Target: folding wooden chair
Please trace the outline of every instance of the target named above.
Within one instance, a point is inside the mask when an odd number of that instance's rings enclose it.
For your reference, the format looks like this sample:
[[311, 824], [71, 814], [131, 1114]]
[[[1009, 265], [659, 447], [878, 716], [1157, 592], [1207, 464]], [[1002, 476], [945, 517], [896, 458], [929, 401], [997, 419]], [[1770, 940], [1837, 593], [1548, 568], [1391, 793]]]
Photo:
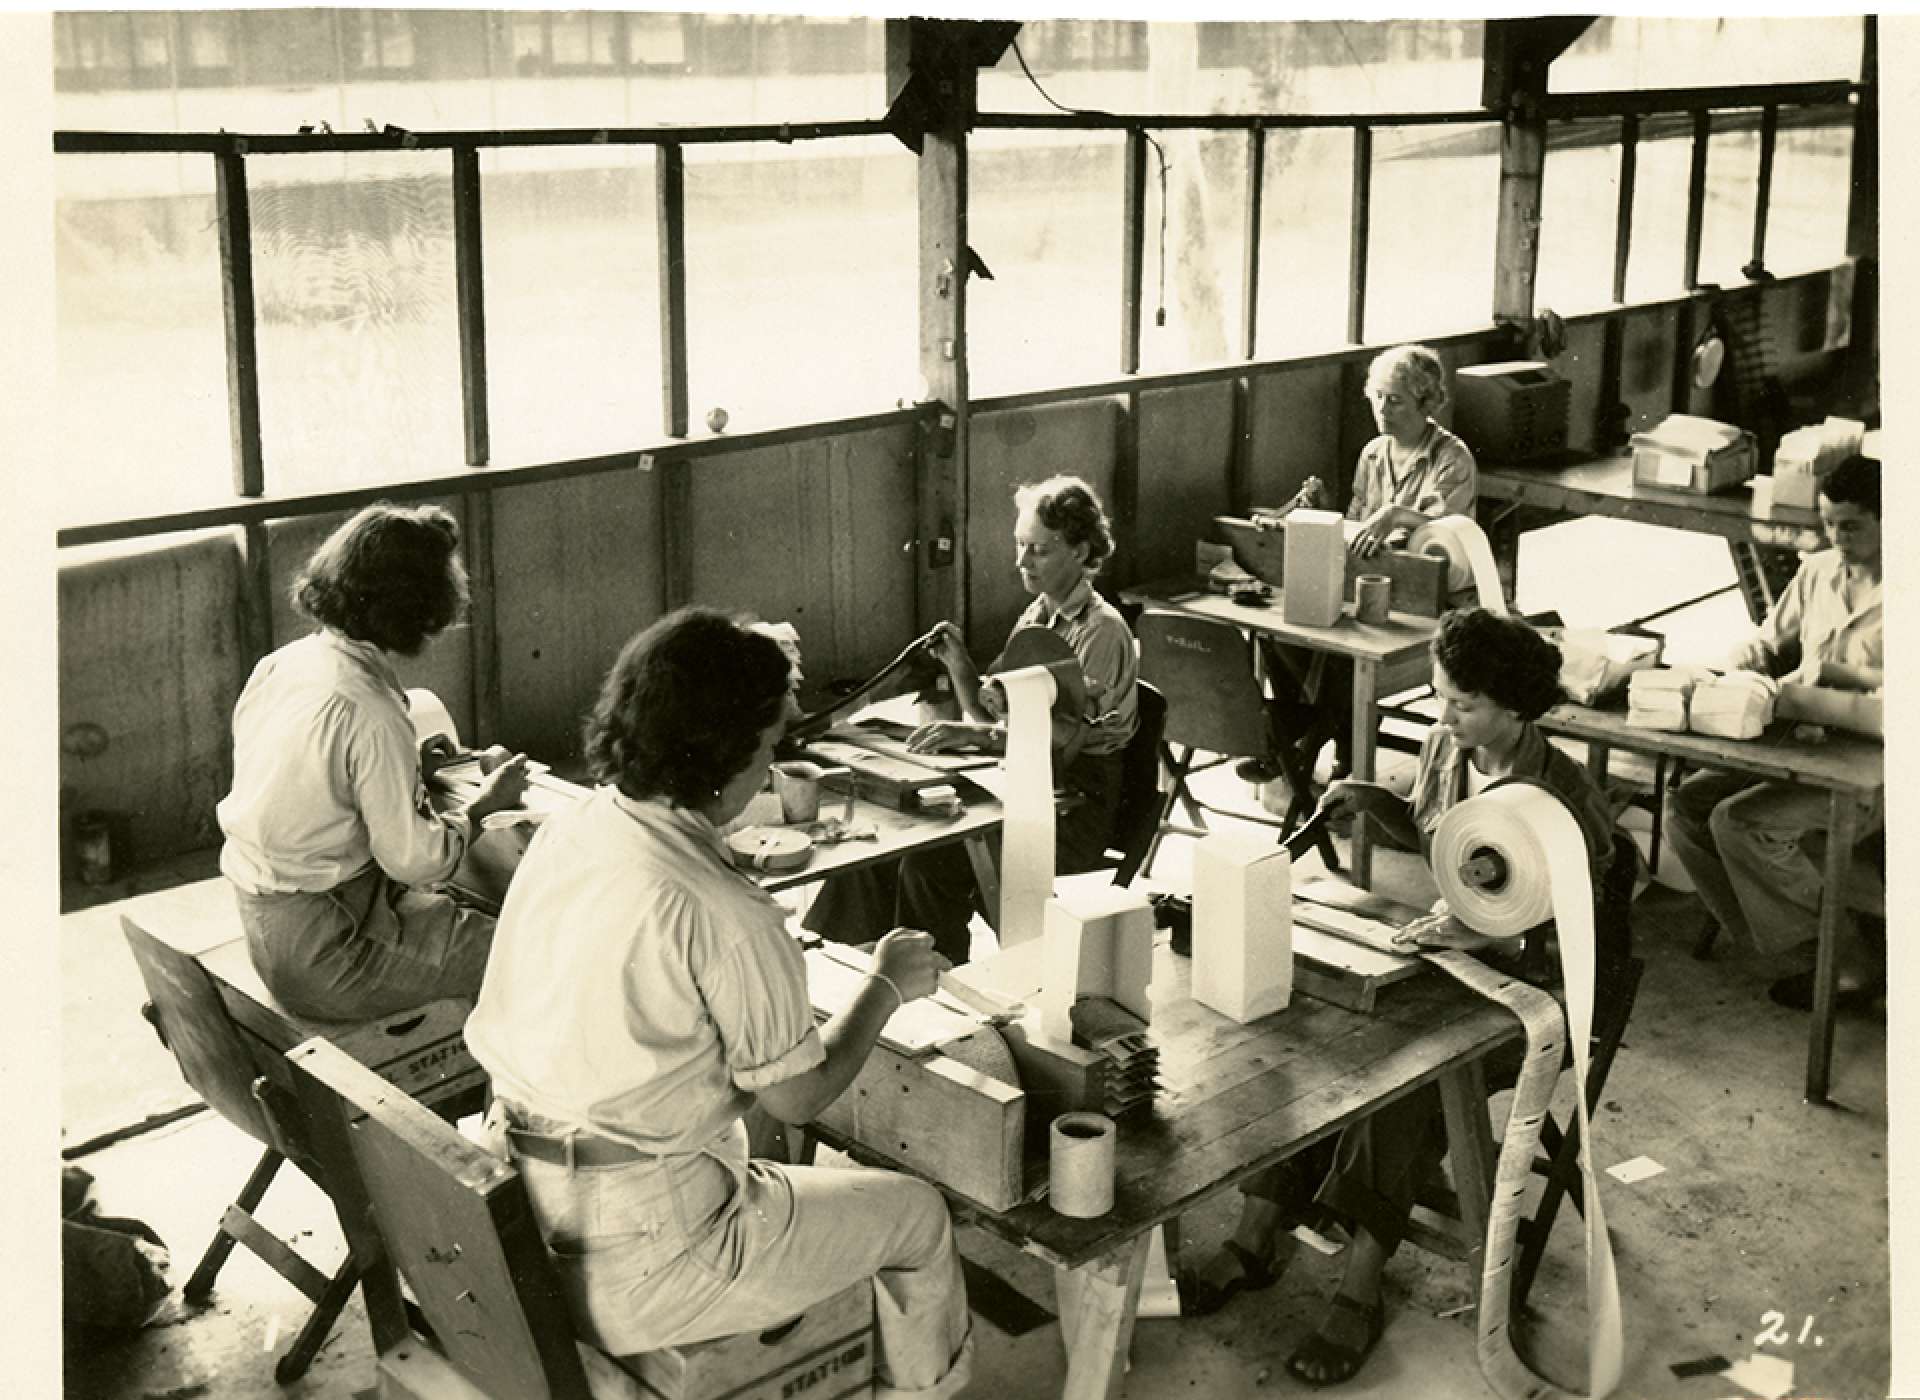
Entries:
[[[151, 999], [144, 1011], [190, 1084], [211, 1107], [265, 1148], [186, 1284], [182, 1294], [191, 1304], [204, 1300], [237, 1243], [257, 1255], [312, 1302], [314, 1308], [275, 1368], [275, 1379], [285, 1385], [305, 1373], [359, 1280], [350, 1259], [329, 1277], [265, 1227], [254, 1214], [284, 1164], [290, 1161], [337, 1203], [332, 1182], [300, 1131], [299, 1115], [290, 1114], [292, 1075], [282, 1056], [286, 1047], [312, 1035], [317, 1026], [294, 1018], [271, 998], [252, 971], [243, 943], [229, 942], [197, 956], [122, 917], [122, 929]], [[355, 1052], [452, 1106], [479, 1095], [482, 1077], [465, 1052], [459, 1033], [471, 1003], [448, 999], [368, 1022], [328, 1026], [326, 1032], [349, 1039]]]
[[1160, 786], [1161, 748], [1168, 708], [1165, 696], [1152, 683], [1137, 682], [1137, 727], [1123, 754], [1121, 786], [1109, 852], [1117, 856], [1112, 883], [1125, 887], [1142, 868], [1157, 834], [1163, 806]]
[[[1162, 834], [1168, 829], [1203, 835], [1207, 805], [1194, 796], [1187, 780], [1195, 773], [1241, 758], [1261, 758], [1277, 764], [1290, 787], [1289, 810], [1282, 821], [1237, 811], [1229, 815], [1279, 828], [1283, 838], [1312, 813], [1314, 802], [1311, 773], [1296, 745], [1276, 730], [1276, 718], [1254, 675], [1252, 648], [1245, 636], [1229, 623], [1177, 613], [1148, 610], [1139, 621], [1140, 677], [1164, 693], [1168, 709], [1161, 753], [1170, 781], [1142, 866], [1149, 869]], [[1328, 869], [1340, 868], [1331, 838], [1323, 832], [1316, 842]], [[1176, 802], [1186, 807], [1193, 825], [1173, 827], [1168, 819]]]
[[[323, 1039], [315, 1038], [288, 1053], [305, 1128], [336, 1187], [356, 1266], [362, 1271], [384, 1398], [423, 1400], [699, 1400], [808, 1392], [850, 1400], [873, 1394], [873, 1289], [866, 1279], [811, 1308], [801, 1317], [771, 1329], [615, 1359], [578, 1338], [520, 1178], [512, 1165], [470, 1142], [439, 1117]], [[399, 1288], [402, 1276], [418, 1305], [410, 1312]]]

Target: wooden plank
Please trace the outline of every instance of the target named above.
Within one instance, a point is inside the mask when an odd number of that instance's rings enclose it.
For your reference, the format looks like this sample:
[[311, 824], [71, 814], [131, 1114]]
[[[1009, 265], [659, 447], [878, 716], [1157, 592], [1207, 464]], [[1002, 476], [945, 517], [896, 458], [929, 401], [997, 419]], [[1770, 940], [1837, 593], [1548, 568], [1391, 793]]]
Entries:
[[818, 1118], [819, 1125], [994, 1211], [1009, 1210], [1024, 1198], [1023, 1160], [1026, 1114], [1025, 1093], [937, 1053], [917, 1060], [878, 1044], [854, 1081]]
[[469, 466], [485, 466], [490, 456], [486, 353], [482, 192], [477, 148], [457, 145], [452, 152], [452, 189], [454, 226], [455, 288], [460, 359], [465, 459]]
[[670, 438], [686, 438], [688, 431], [688, 381], [684, 150], [678, 142], [661, 146], [655, 157], [658, 266], [658, 301], [663, 404], [661, 425]]
[[463, 497], [464, 512], [463, 549], [470, 586], [469, 633], [471, 709], [475, 748], [494, 741], [501, 729], [501, 663], [497, 609], [497, 576], [494, 564], [494, 494], [476, 491]]
[[273, 650], [273, 621], [275, 597], [269, 530], [263, 522], [251, 522], [242, 528], [242, 562], [238, 603], [240, 615], [239, 633], [243, 648], [243, 665], [250, 671], [253, 664]]
[[[1130, 508], [1138, 518], [1107, 582], [1114, 584], [1180, 572], [1193, 567], [1193, 542], [1207, 534], [1212, 517], [1230, 506], [1236, 444], [1235, 418], [1243, 391], [1237, 381], [1168, 391], [1144, 391], [1137, 396], [1139, 419], [1135, 484]], [[1119, 488], [1125, 476], [1116, 473], [1116, 502], [1126, 497]]]
[[1640, 116], [1629, 114], [1621, 118], [1621, 148], [1616, 210], [1612, 289], [1612, 300], [1617, 303], [1625, 303], [1631, 245], [1637, 170], [1637, 153], [1640, 125]]
[[[1500, 175], [1496, 230], [1494, 291], [1492, 313], [1495, 321], [1525, 322], [1533, 313], [1541, 218], [1541, 201], [1546, 148], [1546, 122], [1542, 116], [1509, 116], [1502, 126], [1500, 149]], [[1545, 91], [1545, 68], [1539, 72], [1539, 91]]]
[[627, 1359], [625, 1366], [649, 1393], [665, 1400], [786, 1400], [790, 1397], [841, 1396], [851, 1387], [870, 1386], [873, 1372], [874, 1287], [865, 1279], [807, 1307], [788, 1330], [759, 1329], [679, 1347], [664, 1348]]
[[1247, 193], [1243, 226], [1243, 275], [1241, 305], [1241, 358], [1251, 361], [1256, 357], [1258, 341], [1259, 280], [1261, 268], [1261, 241], [1264, 201], [1264, 178], [1266, 159], [1265, 128], [1256, 125], [1248, 134], [1246, 177]]
[[1358, 125], [1353, 130], [1352, 178], [1347, 339], [1356, 344], [1364, 342], [1368, 248], [1370, 232], [1372, 129], [1366, 125]]
[[1759, 142], [1759, 154], [1751, 261], [1744, 274], [1754, 279], [1765, 267], [1765, 248], [1777, 143], [1779, 110], [1777, 104], [1768, 104], [1762, 109]]
[[1125, 146], [1121, 243], [1120, 336], [1119, 370], [1123, 374], [1132, 374], [1140, 368], [1141, 322], [1144, 273], [1146, 174], [1146, 134], [1144, 128], [1132, 127], [1127, 130]]
[[247, 1211], [236, 1205], [229, 1206], [223, 1216], [220, 1228], [263, 1260], [312, 1302], [319, 1302], [329, 1287], [330, 1279], [288, 1247], [282, 1240], [259, 1225]]
[[1140, 527], [1139, 506], [1142, 489], [1142, 398], [1138, 392], [1127, 394], [1117, 425], [1112, 488], [1107, 502], [1114, 545], [1114, 560], [1103, 572], [1102, 581], [1112, 586], [1143, 576], [1142, 562], [1139, 556]]
[[230, 437], [235, 495], [242, 497], [259, 497], [265, 490], [261, 433], [254, 283], [251, 256], [250, 212], [244, 157], [231, 150], [215, 156], [215, 216], [217, 226], [225, 335]]
[[[1703, 110], [1693, 113], [1684, 247], [1683, 284], [1690, 292], [1701, 285], [1699, 270], [1702, 242], [1711, 127], [1711, 113]], [[1684, 404], [1676, 402], [1676, 411], [1685, 411]], [[1691, 350], [1688, 342], [1681, 348]]]
[[[1447, 563], [1440, 558], [1403, 550], [1385, 550], [1363, 563], [1347, 560], [1343, 597], [1349, 601], [1354, 597], [1357, 578], [1362, 573], [1383, 573], [1393, 580], [1391, 606], [1394, 610], [1435, 619], [1447, 609]], [[1235, 561], [1246, 570], [1279, 589], [1284, 583], [1284, 530], [1261, 530], [1252, 520], [1229, 516], [1214, 517], [1215, 534], [1232, 547]]]

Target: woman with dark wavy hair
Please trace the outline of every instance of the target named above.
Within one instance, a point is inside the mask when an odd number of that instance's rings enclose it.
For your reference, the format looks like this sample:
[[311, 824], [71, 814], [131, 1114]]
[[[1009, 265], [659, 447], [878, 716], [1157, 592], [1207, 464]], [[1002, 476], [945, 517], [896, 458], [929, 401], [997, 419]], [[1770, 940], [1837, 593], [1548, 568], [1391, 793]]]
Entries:
[[[1406, 1230], [1416, 1187], [1437, 1167], [1446, 1147], [1444, 1116], [1438, 1090], [1428, 1085], [1349, 1127], [1330, 1147], [1309, 1149], [1243, 1183], [1243, 1213], [1234, 1234], [1201, 1270], [1181, 1281], [1190, 1312], [1210, 1313], [1244, 1290], [1270, 1287], [1285, 1264], [1275, 1251], [1294, 1226], [1310, 1214], [1336, 1222], [1350, 1232], [1343, 1277], [1318, 1326], [1286, 1362], [1290, 1373], [1308, 1386], [1342, 1383], [1358, 1371], [1385, 1327], [1380, 1276]], [[1451, 807], [1496, 781], [1522, 778], [1542, 785], [1564, 800], [1585, 837], [1596, 892], [1613, 858], [1612, 813], [1580, 764], [1551, 745], [1535, 722], [1560, 699], [1560, 650], [1523, 621], [1477, 608], [1447, 613], [1432, 644], [1434, 686], [1442, 711], [1423, 743], [1408, 791], [1349, 779], [1330, 784], [1320, 809], [1373, 822], [1389, 843], [1428, 854], [1439, 821]], [[1491, 943], [1447, 916], [1423, 944], [1472, 949]]]
[[292, 1012], [319, 1019], [359, 1021], [445, 996], [471, 996], [479, 989], [493, 927], [492, 919], [428, 888], [453, 875], [486, 814], [516, 805], [527, 781], [523, 756], [495, 757], [478, 794], [462, 812], [436, 813], [426, 801], [427, 766], [443, 755], [418, 746], [395, 659], [417, 657], [459, 614], [468, 600], [456, 521], [440, 506], [405, 508], [382, 503], [366, 507], [334, 532], [313, 554], [292, 589], [293, 604], [319, 628], [258, 662], [235, 708], [233, 787], [215, 811], [225, 839], [220, 867], [234, 886], [253, 964], [268, 987]]
[[874, 1280], [879, 1395], [937, 1400], [964, 1387], [972, 1360], [969, 1315], [945, 1201], [933, 1186], [889, 1171], [787, 1166], [750, 1158], [743, 1116], [755, 1107], [790, 1125], [811, 1121], [853, 1081], [890, 1016], [906, 1001], [930, 994], [944, 965], [926, 933], [897, 929], [878, 940], [867, 981], [839, 1016], [816, 1028], [802, 958], [779, 905], [734, 865], [718, 832], [760, 789], [791, 714], [789, 661], [776, 641], [716, 611], [689, 608], [665, 617], [628, 642], [607, 678], [587, 728], [587, 751], [599, 786], [585, 802], [547, 820], [515, 872], [467, 1041], [497, 1095], [487, 1122], [496, 1148], [518, 1166], [580, 1332], [619, 1356], [777, 1325], [862, 1279]]

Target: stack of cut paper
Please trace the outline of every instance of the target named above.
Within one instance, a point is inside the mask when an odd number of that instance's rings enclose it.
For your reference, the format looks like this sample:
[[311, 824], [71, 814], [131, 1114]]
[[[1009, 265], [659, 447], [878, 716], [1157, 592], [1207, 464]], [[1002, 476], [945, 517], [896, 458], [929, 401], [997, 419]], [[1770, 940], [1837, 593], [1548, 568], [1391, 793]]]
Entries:
[[1709, 673], [1696, 668], [1673, 667], [1646, 669], [1634, 672], [1628, 681], [1628, 709], [1627, 722], [1630, 727], [1684, 733], [1688, 727], [1688, 701], [1696, 682]]
[[1735, 739], [1751, 739], [1759, 736], [1772, 721], [1779, 687], [1773, 679], [1757, 672], [1737, 670], [1701, 681], [1693, 688], [1688, 705], [1688, 725], [1694, 732]]
[[1861, 451], [1866, 429], [1862, 421], [1830, 416], [1821, 424], [1797, 428], [1783, 436], [1776, 450], [1773, 465], [1773, 502], [1777, 505], [1788, 505], [1811, 509], [1817, 505], [1818, 482], [1843, 460]]
[[1105, 997], [1080, 997], [1071, 1009], [1074, 1043], [1105, 1057], [1102, 1112], [1114, 1120], [1150, 1105], [1158, 1086], [1158, 1048], [1148, 1036], [1146, 1023], [1119, 1004]]

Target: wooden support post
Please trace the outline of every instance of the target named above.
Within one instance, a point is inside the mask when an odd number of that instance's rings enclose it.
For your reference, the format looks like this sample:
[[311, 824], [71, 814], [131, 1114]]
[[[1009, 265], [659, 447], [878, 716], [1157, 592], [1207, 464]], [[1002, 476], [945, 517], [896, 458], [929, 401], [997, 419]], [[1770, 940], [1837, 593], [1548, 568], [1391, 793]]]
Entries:
[[662, 610], [668, 612], [691, 603], [693, 571], [689, 474], [694, 464], [675, 458], [657, 459], [654, 469], [659, 479], [659, 517], [663, 556], [662, 579]]
[[462, 145], [452, 148], [454, 246], [465, 452], [467, 465], [483, 467], [490, 459], [490, 447], [487, 396], [481, 181], [477, 147]]
[[1372, 132], [1370, 126], [1355, 126], [1353, 135], [1349, 297], [1347, 338], [1352, 344], [1364, 343], [1367, 266], [1370, 226], [1370, 184], [1372, 152]]
[[1115, 469], [1110, 502], [1117, 568], [1108, 582], [1116, 587], [1137, 581], [1137, 546], [1140, 535], [1138, 516], [1142, 397], [1137, 390], [1126, 394], [1115, 446]]
[[1861, 84], [1855, 115], [1846, 242], [1847, 255], [1856, 260], [1847, 355], [1849, 398], [1856, 411], [1878, 400], [1879, 361], [1879, 175], [1877, 16], [1869, 14], [1864, 19]]
[[1751, 280], [1759, 280], [1765, 273], [1765, 248], [1778, 129], [1778, 106], [1770, 103], [1762, 108], [1754, 225], [1750, 264], [1742, 271]]
[[1495, 1176], [1484, 1061], [1477, 1058], [1442, 1075], [1438, 1082], [1446, 1125], [1449, 1158], [1461, 1224], [1466, 1261], [1476, 1303], [1480, 1300], [1487, 1228]]
[[490, 491], [478, 490], [464, 494], [465, 519], [462, 549], [470, 581], [469, 650], [472, 717], [475, 736], [484, 743], [501, 742], [502, 690], [497, 625], [497, 593], [494, 560], [494, 497]]
[[656, 211], [659, 270], [658, 300], [660, 324], [663, 407], [662, 426], [667, 437], [687, 437], [689, 396], [687, 342], [684, 159], [683, 148], [676, 143], [661, 144], [656, 153]]
[[977, 76], [962, 24], [926, 19], [889, 20], [886, 26], [889, 73], [909, 74], [928, 96], [918, 161], [918, 357], [923, 399], [937, 405], [937, 415], [923, 425], [918, 444], [916, 611], [920, 628], [949, 617], [969, 633], [969, 395], [966, 329], [969, 260], [967, 135], [975, 111]]
[[1484, 56], [1483, 103], [1502, 114], [1495, 270], [1492, 314], [1495, 322], [1526, 323], [1533, 314], [1546, 142], [1546, 121], [1541, 106], [1546, 95], [1548, 67], [1561, 30], [1558, 26], [1521, 21], [1489, 26], [1489, 42]]
[[1127, 130], [1125, 149], [1123, 206], [1120, 373], [1129, 374], [1139, 371], [1144, 270], [1146, 165], [1146, 132], [1138, 127]]
[[1632, 235], [1640, 117], [1629, 114], [1622, 117], [1619, 184], [1616, 212], [1612, 298], [1615, 303], [1625, 303]]
[[273, 650], [272, 625], [273, 586], [271, 570], [269, 532], [266, 523], [255, 521], [242, 526], [243, 556], [240, 599], [241, 627], [240, 634], [244, 650], [241, 673], [243, 679], [255, 663]]
[[264, 495], [264, 485], [249, 204], [243, 152], [227, 151], [216, 154], [216, 214], [226, 343], [230, 436], [235, 494], [246, 498]]
[[1247, 169], [1247, 198], [1243, 237], [1243, 266], [1241, 355], [1246, 360], [1257, 358], [1259, 287], [1264, 198], [1264, 175], [1266, 160], [1264, 127], [1255, 126], [1248, 134]]
[[1683, 279], [1683, 284], [1690, 292], [1700, 287], [1699, 269], [1703, 230], [1708, 160], [1711, 132], [1711, 112], [1703, 108], [1692, 113], [1692, 140], [1688, 187]]
[[1231, 513], [1243, 517], [1250, 514], [1252, 507], [1252, 458], [1251, 435], [1252, 405], [1252, 381], [1249, 376], [1233, 380], [1231, 444], [1228, 465], [1227, 497]]

